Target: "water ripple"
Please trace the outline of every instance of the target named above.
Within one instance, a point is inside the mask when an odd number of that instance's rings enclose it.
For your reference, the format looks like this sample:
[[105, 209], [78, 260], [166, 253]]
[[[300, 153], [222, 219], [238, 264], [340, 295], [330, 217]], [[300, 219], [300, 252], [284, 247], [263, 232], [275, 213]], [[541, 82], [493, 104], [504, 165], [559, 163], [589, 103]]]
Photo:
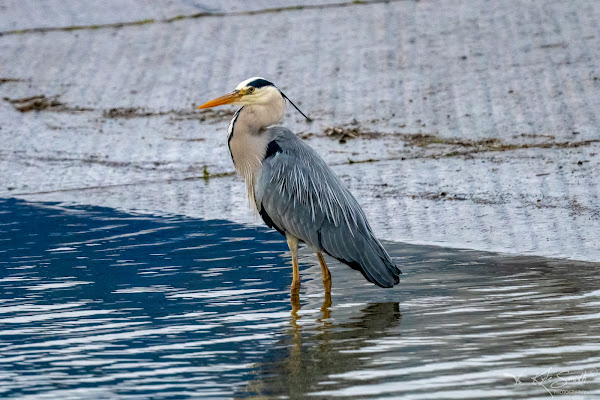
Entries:
[[[391, 290], [375, 288], [354, 271], [332, 261], [333, 289], [331, 305], [323, 296], [319, 263], [309, 251], [301, 251], [302, 308], [292, 310], [288, 289], [292, 274], [284, 240], [274, 232], [227, 222], [128, 214], [110, 209], [26, 203], [14, 200], [0, 201], [0, 397], [26, 399], [64, 399], [297, 398], [484, 398], [547, 399], [553, 390], [573, 390], [589, 399], [600, 396], [600, 337], [597, 326], [600, 291], [599, 265], [398, 244], [385, 244], [404, 272], [401, 285]], [[545, 385], [535, 383], [546, 376]]]

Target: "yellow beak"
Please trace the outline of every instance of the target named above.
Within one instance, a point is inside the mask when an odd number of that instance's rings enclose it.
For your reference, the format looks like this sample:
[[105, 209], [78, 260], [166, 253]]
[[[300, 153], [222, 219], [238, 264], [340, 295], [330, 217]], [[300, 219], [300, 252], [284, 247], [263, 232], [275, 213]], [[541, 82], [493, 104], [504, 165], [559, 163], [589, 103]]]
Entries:
[[214, 99], [196, 108], [199, 109], [203, 109], [210, 108], [222, 105], [229, 104], [241, 99], [244, 95], [239, 91], [235, 90], [225, 95]]

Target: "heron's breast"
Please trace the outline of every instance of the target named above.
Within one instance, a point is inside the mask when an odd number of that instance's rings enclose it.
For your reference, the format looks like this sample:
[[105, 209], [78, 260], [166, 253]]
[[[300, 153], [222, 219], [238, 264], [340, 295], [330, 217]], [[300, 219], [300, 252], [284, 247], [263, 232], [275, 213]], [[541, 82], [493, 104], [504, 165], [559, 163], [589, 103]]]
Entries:
[[236, 134], [229, 139], [229, 148], [234, 165], [237, 171], [245, 178], [252, 176], [261, 168], [264, 157], [266, 147], [266, 143], [264, 141], [252, 136]]
[[247, 195], [251, 207], [257, 212], [256, 208], [255, 193], [255, 186], [261, 175], [263, 162], [267, 144], [259, 135], [254, 135], [242, 133], [236, 131], [230, 138], [229, 143], [229, 147], [232, 159], [237, 172], [245, 180]]

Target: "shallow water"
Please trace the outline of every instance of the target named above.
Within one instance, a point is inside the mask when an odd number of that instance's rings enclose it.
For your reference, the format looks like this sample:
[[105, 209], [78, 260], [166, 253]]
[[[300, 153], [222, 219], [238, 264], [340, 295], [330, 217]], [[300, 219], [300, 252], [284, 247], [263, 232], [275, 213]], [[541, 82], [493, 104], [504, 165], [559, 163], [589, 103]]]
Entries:
[[292, 272], [283, 237], [266, 229], [243, 226], [224, 221], [206, 221], [181, 217], [131, 214], [106, 208], [31, 203], [0, 199], [0, 397], [39, 398], [157, 399], [194, 398], [404, 398], [408, 399], [457, 398], [565, 398], [588, 399], [600, 397], [600, 281], [597, 264], [503, 256], [495, 254], [391, 243], [385, 245], [404, 272], [401, 285], [389, 290], [376, 288], [348, 267], [332, 262], [333, 288], [331, 306], [323, 298], [319, 263], [309, 251], [302, 252], [301, 273], [303, 280], [300, 309], [292, 311], [288, 289]]

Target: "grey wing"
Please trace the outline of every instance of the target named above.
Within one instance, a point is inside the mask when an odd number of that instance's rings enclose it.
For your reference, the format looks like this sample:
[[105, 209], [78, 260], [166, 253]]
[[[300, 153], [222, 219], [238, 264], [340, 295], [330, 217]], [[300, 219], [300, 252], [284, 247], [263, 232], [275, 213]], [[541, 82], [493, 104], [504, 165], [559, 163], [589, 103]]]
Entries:
[[284, 234], [288, 233], [298, 238], [319, 251], [323, 251], [362, 273], [370, 281], [382, 287], [390, 287], [399, 282], [400, 272], [373, 233], [363, 212], [356, 200], [339, 179], [317, 153], [288, 130], [283, 128], [270, 128], [275, 130], [262, 165], [262, 170], [255, 186], [256, 205], [265, 223]]

